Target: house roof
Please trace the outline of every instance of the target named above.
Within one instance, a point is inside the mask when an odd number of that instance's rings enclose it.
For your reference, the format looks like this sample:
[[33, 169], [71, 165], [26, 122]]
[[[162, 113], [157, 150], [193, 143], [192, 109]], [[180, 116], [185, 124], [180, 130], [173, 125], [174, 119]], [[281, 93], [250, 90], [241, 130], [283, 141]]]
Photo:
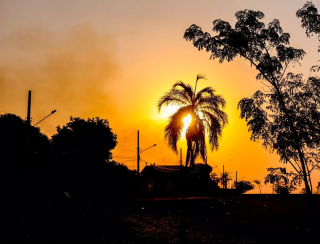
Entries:
[[[145, 176], [149, 176], [166, 177], [175, 176], [181, 172], [181, 166], [171, 165], [149, 165], [151, 166], [147, 166], [141, 171], [141, 175]], [[183, 166], [182, 168], [184, 168]]]
[[146, 170], [150, 170], [150, 169], [166, 173], [171, 173], [180, 172], [181, 168], [180, 164], [179, 166], [173, 165], [149, 165], [151, 166], [146, 166], [142, 172], [141, 173], [146, 169]]

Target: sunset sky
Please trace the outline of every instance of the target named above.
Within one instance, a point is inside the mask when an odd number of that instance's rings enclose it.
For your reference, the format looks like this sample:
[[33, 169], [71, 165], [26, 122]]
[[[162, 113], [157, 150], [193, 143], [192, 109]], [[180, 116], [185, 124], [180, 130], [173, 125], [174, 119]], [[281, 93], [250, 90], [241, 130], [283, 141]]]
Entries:
[[[192, 24], [197, 24], [212, 35], [212, 22], [216, 19], [222, 19], [234, 25], [236, 20], [234, 15], [237, 11], [246, 9], [259, 10], [265, 14], [264, 22], [267, 23], [276, 18], [280, 20], [283, 30], [291, 35], [290, 43], [293, 47], [304, 49], [307, 54], [300, 66], [291, 67], [291, 72], [304, 73], [305, 78], [310, 74], [309, 70], [320, 58], [318, 51], [318, 41], [316, 37], [307, 38], [295, 13], [307, 1], [303, 0], [240, 0], [196, 0], [163, 0], [159, 1], [139, 0], [0, 0], [0, 112], [11, 112], [23, 117], [27, 117], [27, 100], [28, 90], [32, 90], [32, 101], [31, 116], [36, 120], [40, 120], [56, 108], [57, 112], [40, 124], [40, 129], [50, 137], [54, 131], [54, 127], [66, 124], [71, 116], [86, 118], [98, 117], [108, 119], [113, 130], [118, 136], [118, 147], [113, 153], [116, 160], [124, 163], [131, 169], [136, 169], [136, 154], [137, 130], [140, 130], [140, 147], [144, 149], [154, 144], [158, 146], [141, 153], [142, 160], [140, 168], [144, 168], [145, 162], [160, 164], [179, 164], [179, 156], [169, 150], [163, 138], [167, 118], [175, 109], [163, 109], [159, 115], [156, 106], [158, 99], [179, 79], [194, 86], [197, 74], [204, 74], [208, 80], [200, 80], [198, 84], [199, 89], [211, 86], [224, 97], [227, 103], [226, 112], [229, 117], [229, 123], [224, 130], [219, 150], [208, 154], [208, 162], [216, 172], [221, 172], [224, 164], [226, 171], [238, 172], [238, 179], [243, 177], [247, 180], [259, 179], [263, 181], [269, 167], [283, 166], [275, 152], [272, 154], [261, 147], [261, 143], [252, 142], [245, 121], [240, 119], [237, 104], [241, 98], [250, 96], [257, 90], [262, 88], [262, 84], [255, 79], [257, 72], [249, 63], [237, 57], [233, 62], [220, 64], [217, 60], [213, 61], [209, 59], [210, 54], [203, 51], [199, 52], [191, 43], [183, 39], [184, 32]], [[182, 139], [177, 146], [183, 148], [183, 158], [185, 162], [186, 140]], [[320, 180], [320, 173], [315, 173], [312, 180], [314, 189]], [[263, 186], [262, 193], [272, 193], [271, 186]], [[320, 3], [315, 2], [316, 7], [320, 8]]]

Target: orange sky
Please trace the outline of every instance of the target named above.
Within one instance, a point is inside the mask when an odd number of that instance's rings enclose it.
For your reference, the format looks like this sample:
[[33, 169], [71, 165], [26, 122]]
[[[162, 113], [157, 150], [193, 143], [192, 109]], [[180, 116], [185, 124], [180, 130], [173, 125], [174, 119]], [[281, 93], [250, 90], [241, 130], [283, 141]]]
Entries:
[[[210, 0], [196, 1], [136, 1], [106, 0], [68, 1], [30, 0], [0, 1], [0, 97], [0, 111], [11, 112], [23, 116], [27, 114], [27, 92], [32, 89], [32, 117], [39, 120], [56, 108], [57, 112], [40, 125], [41, 130], [50, 136], [54, 126], [66, 124], [71, 116], [107, 118], [113, 130], [118, 136], [118, 146], [114, 153], [116, 159], [126, 164], [132, 169], [136, 169], [135, 154], [137, 130], [140, 130], [140, 143], [142, 150], [156, 143], [156, 147], [143, 152], [141, 156], [145, 162], [160, 164], [178, 164], [179, 157], [168, 149], [163, 139], [163, 131], [166, 124], [166, 120], [172, 109], [163, 109], [159, 115], [156, 109], [157, 101], [178, 79], [193, 85], [197, 74], [206, 74], [207, 80], [200, 80], [198, 87], [211, 86], [227, 100], [226, 111], [229, 117], [229, 125], [224, 129], [219, 151], [208, 154], [208, 163], [212, 166], [217, 166], [214, 171], [221, 171], [224, 164], [225, 169], [234, 173], [238, 170], [238, 178], [245, 177], [246, 180], [263, 179], [267, 172], [266, 167], [279, 166], [277, 153], [271, 154], [262, 148], [260, 143], [251, 142], [245, 121], [239, 119], [237, 104], [241, 98], [249, 96], [262, 87], [261, 83], [255, 80], [256, 71], [247, 62], [238, 58], [233, 62], [220, 64], [216, 61], [209, 60], [209, 54], [204, 51], [200, 52], [190, 43], [183, 39], [184, 30], [194, 23], [211, 33], [212, 21], [219, 18], [235, 24], [235, 11], [246, 9], [260, 10], [265, 13], [265, 23], [278, 17], [284, 30], [290, 33], [292, 46], [303, 49], [308, 53], [301, 66], [292, 67], [292, 71], [309, 75], [309, 69], [320, 58], [317, 52], [318, 42], [316, 38], [306, 38], [299, 19], [294, 16], [296, 12], [306, 1], [261, 1], [251, 0], [233, 1], [229, 0], [219, 1]], [[186, 140], [181, 140], [178, 146], [183, 148], [184, 158], [186, 150]], [[313, 176], [314, 188], [320, 179], [318, 173]], [[261, 192], [270, 193], [272, 188], [264, 186]]]

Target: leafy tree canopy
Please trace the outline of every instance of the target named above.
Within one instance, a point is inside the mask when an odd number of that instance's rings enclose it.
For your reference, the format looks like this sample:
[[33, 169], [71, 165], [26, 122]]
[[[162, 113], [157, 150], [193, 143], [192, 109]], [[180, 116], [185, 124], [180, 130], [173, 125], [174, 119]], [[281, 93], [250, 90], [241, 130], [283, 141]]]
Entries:
[[283, 76], [286, 69], [290, 63], [299, 61], [304, 57], [305, 53], [302, 49], [296, 49], [289, 46], [290, 35], [282, 30], [279, 20], [276, 19], [266, 25], [260, 20], [264, 18], [264, 14], [260, 11], [246, 10], [235, 13], [237, 21], [234, 28], [227, 22], [220, 19], [213, 21], [213, 30], [218, 35], [212, 36], [207, 32], [203, 32], [201, 28], [194, 24], [189, 27], [184, 34], [184, 38], [193, 42], [194, 46], [200, 50], [204, 49], [211, 54], [210, 58], [214, 59], [218, 58], [221, 63], [224, 61], [231, 61], [237, 56], [245, 58], [251, 62], [259, 72], [257, 76], [257, 80], [264, 80], [272, 84], [277, 84]]
[[289, 194], [293, 191], [297, 189], [297, 187], [296, 186], [301, 184], [302, 179], [296, 174], [292, 172], [288, 172], [287, 173], [286, 168], [282, 168], [281, 167], [277, 168], [270, 168], [266, 169], [270, 172], [265, 178], [265, 184], [269, 183], [273, 184], [273, 188], [276, 193], [279, 194]]
[[[301, 21], [302, 25], [301, 25], [306, 31], [306, 35], [309, 37], [313, 35], [314, 34], [318, 35], [319, 43], [320, 43], [320, 14], [319, 14], [317, 9], [313, 3], [312, 2], [308, 2], [304, 4], [303, 8], [299, 9], [296, 14], [299, 19], [300, 17]], [[320, 71], [320, 65], [314, 65], [311, 69], [311, 71], [316, 72]], [[320, 52], [320, 45], [318, 47], [318, 52]]]
[[[314, 34], [318, 35], [319, 42], [320, 40], [320, 15], [318, 12], [318, 10], [313, 3], [308, 1], [304, 4], [303, 8], [299, 9], [296, 14], [299, 19], [300, 17], [301, 21], [302, 25], [301, 25], [305, 30], [308, 37], [312, 36]], [[320, 52], [320, 45], [318, 51]]]
[[242, 180], [238, 182], [234, 182], [233, 184], [233, 188], [236, 189], [242, 194], [246, 193], [246, 192], [251, 190], [254, 189], [254, 185], [249, 181]]
[[93, 119], [95, 118], [85, 120], [80, 118], [76, 118], [70, 117], [70, 121], [65, 126], [57, 128], [57, 133], [52, 138], [52, 143], [53, 147], [56, 152], [61, 153], [72, 155], [81, 158], [103, 162], [109, 161], [112, 157], [111, 149], [114, 149], [117, 143], [117, 137], [109, 126], [108, 120], [102, 119]]
[[0, 145], [5, 164], [9, 163], [11, 167], [21, 170], [32, 169], [45, 169], [48, 165], [47, 163], [49, 159], [50, 155], [50, 144], [49, 140], [46, 135], [42, 134], [39, 129], [28, 124], [27, 121], [18, 116], [14, 114], [7, 113], [7, 114], [0, 115]]

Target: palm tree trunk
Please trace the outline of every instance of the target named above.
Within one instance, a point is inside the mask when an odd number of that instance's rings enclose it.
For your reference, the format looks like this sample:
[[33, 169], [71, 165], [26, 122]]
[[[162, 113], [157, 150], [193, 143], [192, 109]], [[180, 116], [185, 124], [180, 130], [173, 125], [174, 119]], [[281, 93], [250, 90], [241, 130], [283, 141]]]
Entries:
[[190, 160], [190, 165], [191, 167], [192, 153], [192, 143], [191, 139], [187, 139], [187, 146], [188, 144], [186, 159], [186, 166], [187, 168]]
[[190, 166], [191, 168], [194, 164], [194, 156], [193, 151], [191, 148], [191, 152], [190, 155], [191, 153], [190, 158]]
[[186, 157], [186, 163], [185, 164], [187, 168], [188, 166], [189, 161], [190, 159], [190, 155], [191, 149], [188, 145]]

